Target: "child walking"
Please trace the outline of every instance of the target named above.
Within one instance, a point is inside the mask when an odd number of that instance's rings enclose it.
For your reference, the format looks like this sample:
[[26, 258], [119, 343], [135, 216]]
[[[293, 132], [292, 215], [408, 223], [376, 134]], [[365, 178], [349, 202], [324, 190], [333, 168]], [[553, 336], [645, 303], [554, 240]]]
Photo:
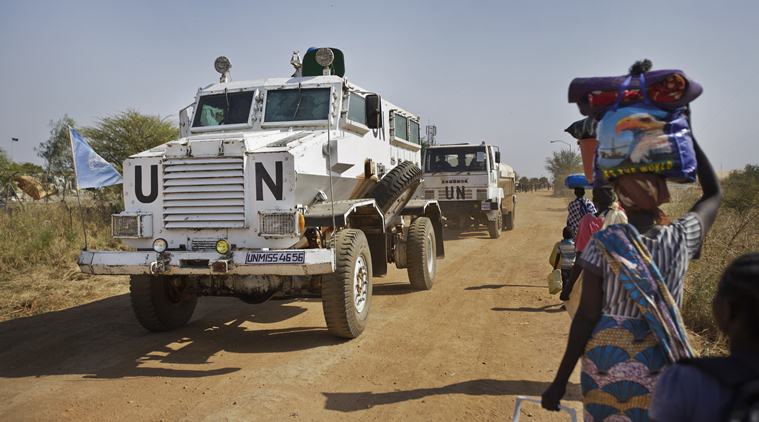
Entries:
[[570, 227], [566, 226], [563, 230], [563, 239], [555, 244], [552, 254], [552, 260], [553, 269], [560, 269], [562, 278], [562, 293], [567, 284], [571, 270], [574, 264], [576, 255], [574, 239], [574, 233]]

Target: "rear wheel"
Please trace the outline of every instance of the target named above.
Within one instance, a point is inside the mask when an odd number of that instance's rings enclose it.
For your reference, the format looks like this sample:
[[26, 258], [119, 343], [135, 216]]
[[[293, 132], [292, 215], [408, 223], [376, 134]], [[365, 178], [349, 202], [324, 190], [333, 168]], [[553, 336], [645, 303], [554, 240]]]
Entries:
[[413, 162], [407, 161], [398, 165], [389, 171], [379, 182], [375, 188], [367, 197], [374, 198], [378, 207], [384, 213], [386, 223], [390, 224], [392, 218], [399, 213], [411, 198], [419, 185], [422, 177], [422, 171]]
[[432, 223], [429, 218], [424, 217], [420, 217], [412, 222], [408, 232], [406, 253], [408, 266], [407, 270], [409, 279], [412, 287], [418, 290], [430, 290], [433, 284], [436, 272], [436, 239]]
[[489, 234], [492, 239], [496, 239], [500, 237], [500, 235], [502, 228], [502, 216], [500, 212], [497, 214], [496, 221], [487, 220], [487, 225]]
[[328, 331], [336, 336], [349, 339], [357, 337], [362, 333], [366, 326], [371, 303], [372, 291], [372, 277], [371, 256], [367, 240], [362, 230], [350, 229], [344, 229], [336, 234], [334, 249], [336, 256], [336, 268], [334, 273], [325, 276], [322, 285], [322, 305]]
[[151, 331], [166, 331], [183, 326], [190, 320], [197, 303], [197, 295], [188, 291], [187, 281], [179, 277], [139, 275], [133, 275], [130, 279], [130, 296], [133, 310], [138, 321], [145, 328]]

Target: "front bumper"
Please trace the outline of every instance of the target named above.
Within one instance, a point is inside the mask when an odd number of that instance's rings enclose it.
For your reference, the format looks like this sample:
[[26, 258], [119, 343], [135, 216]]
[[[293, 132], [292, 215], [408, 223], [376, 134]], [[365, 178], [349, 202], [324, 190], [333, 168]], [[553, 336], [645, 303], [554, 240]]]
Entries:
[[282, 275], [286, 276], [327, 274], [334, 272], [334, 252], [330, 249], [303, 249], [304, 258], [302, 263], [252, 263], [246, 258], [249, 252], [291, 253], [295, 250], [243, 251], [236, 251], [230, 256], [221, 255], [215, 252], [199, 252], [169, 251], [160, 254], [152, 251], [132, 252], [108, 251], [82, 251], [77, 262], [83, 273], [113, 275], [163, 274], [172, 275]]

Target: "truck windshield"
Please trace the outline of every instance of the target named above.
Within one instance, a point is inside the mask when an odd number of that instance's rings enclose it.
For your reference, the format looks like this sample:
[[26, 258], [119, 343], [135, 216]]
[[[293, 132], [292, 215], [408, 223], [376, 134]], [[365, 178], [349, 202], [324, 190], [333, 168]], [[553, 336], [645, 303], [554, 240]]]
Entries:
[[193, 127], [200, 127], [226, 125], [247, 123], [254, 93], [253, 91], [247, 91], [245, 92], [240, 92], [205, 95], [200, 97], [194, 118]]
[[330, 92], [330, 88], [316, 88], [300, 89], [297, 88], [293, 89], [288, 89], [268, 90], [267, 95], [264, 122], [313, 121], [326, 120], [329, 112]]
[[486, 163], [486, 152], [484, 147], [476, 146], [470, 147], [461, 147], [431, 148], [426, 151], [425, 168], [425, 172], [483, 172], [487, 170]]

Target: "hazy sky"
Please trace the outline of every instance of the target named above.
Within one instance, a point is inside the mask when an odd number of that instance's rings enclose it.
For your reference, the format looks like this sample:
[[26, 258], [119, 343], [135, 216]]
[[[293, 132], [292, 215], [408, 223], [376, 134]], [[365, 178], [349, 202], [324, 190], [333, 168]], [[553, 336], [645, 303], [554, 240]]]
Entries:
[[[231, 58], [233, 80], [288, 76], [292, 73], [289, 61], [292, 50], [304, 51], [310, 46], [332, 46], [344, 50], [348, 79], [423, 117], [423, 124], [438, 124], [438, 142], [487, 141], [502, 146], [504, 161], [513, 165], [521, 175], [544, 175], [544, 157], [565, 145], [548, 143], [555, 139], [573, 141], [562, 129], [581, 117], [575, 106], [567, 103], [566, 91], [572, 77], [622, 74], [635, 59], [649, 57], [657, 68], [681, 68], [706, 88], [703, 95], [693, 103], [694, 131], [717, 168], [732, 169], [759, 162], [756, 95], [759, 66], [759, 2], [753, 1], [427, 1], [202, 1], [0, 1], [0, 79], [4, 86], [0, 104], [0, 145], [17, 160], [39, 162], [33, 148], [48, 137], [49, 121], [69, 114], [81, 127], [95, 123], [97, 119], [130, 108], [175, 119], [178, 110], [192, 101], [197, 88], [218, 80], [212, 61], [220, 54]], [[11, 146], [10, 137], [21, 138]]]

